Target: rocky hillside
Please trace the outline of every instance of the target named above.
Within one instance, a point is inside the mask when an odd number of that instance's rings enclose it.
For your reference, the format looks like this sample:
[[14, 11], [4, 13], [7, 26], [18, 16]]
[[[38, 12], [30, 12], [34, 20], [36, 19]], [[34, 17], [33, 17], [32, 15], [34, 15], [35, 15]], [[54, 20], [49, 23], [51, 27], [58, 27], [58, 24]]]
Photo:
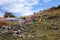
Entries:
[[[9, 32], [5, 33], [2, 34], [2, 33], [0, 33], [0, 38], [1, 40], [60, 40], [60, 6], [57, 7], [53, 7], [49, 9], [43, 10], [43, 11], [39, 12], [40, 15], [42, 19], [40, 22], [37, 22], [32, 24], [23, 25], [24, 28], [24, 30], [19, 33], [16, 34], [12, 33], [13, 32], [13, 30], [9, 30]], [[17, 27], [17, 26], [16, 26]], [[17, 29], [17, 28], [16, 28]], [[20, 30], [20, 29], [19, 29]], [[11, 32], [10, 32], [11, 31]]]
[[60, 4], [59, 6], [50, 8], [39, 12], [41, 14], [39, 15], [43, 15], [46, 19], [46, 16], [48, 18], [52, 16], [60, 16]]

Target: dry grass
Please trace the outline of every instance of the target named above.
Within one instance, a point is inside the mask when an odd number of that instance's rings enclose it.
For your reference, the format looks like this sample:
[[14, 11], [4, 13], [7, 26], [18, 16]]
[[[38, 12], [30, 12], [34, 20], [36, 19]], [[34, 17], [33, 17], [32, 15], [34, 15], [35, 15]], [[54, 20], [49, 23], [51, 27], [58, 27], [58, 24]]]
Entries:
[[[12, 37], [12, 33], [10, 33], [0, 34], [0, 40], [60, 40], [60, 18], [56, 17], [57, 18], [46, 20], [44, 20], [40, 22], [29, 25], [29, 27], [24, 30], [26, 31], [23, 31], [28, 33], [26, 34], [31, 34], [30, 30], [31, 31], [35, 31], [33, 32], [37, 35], [34, 35], [34, 38], [27, 38], [29, 37], [21, 38], [13, 36]], [[50, 13], [52, 16], [55, 15], [60, 17], [60, 9], [56, 10], [45, 11], [49, 13], [48, 14]], [[47, 29], [50, 27], [57, 27], [58, 29], [59, 30], [51, 29]], [[44, 13], [45, 13], [45, 12], [44, 11]], [[47, 17], [48, 17], [48, 16], [47, 15]]]

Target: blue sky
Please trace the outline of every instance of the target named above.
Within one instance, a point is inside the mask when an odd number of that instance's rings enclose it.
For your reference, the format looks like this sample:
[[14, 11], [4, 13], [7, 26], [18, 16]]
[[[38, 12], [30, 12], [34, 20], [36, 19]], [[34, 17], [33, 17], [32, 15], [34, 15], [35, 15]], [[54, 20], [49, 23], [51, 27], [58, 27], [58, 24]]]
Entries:
[[35, 12], [39, 12], [38, 11], [50, 8], [54, 6], [56, 6], [60, 5], [60, 0], [0, 0], [0, 16], [3, 16], [5, 12], [11, 12], [15, 15], [17, 16], [21, 16], [32, 15], [34, 11]]

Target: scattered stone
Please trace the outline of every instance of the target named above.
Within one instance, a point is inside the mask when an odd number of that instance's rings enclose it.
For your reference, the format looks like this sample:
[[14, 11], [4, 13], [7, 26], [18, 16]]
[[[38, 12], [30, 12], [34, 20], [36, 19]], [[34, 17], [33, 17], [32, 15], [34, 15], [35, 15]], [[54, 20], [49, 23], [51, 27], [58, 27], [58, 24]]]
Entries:
[[21, 38], [22, 36], [23, 35], [19, 35], [17, 36]]
[[9, 31], [7, 30], [2, 30], [1, 33], [7, 33]]
[[58, 30], [58, 28], [57, 27], [53, 27], [54, 30]]
[[29, 34], [28, 37], [29, 38], [34, 38], [34, 36]]
[[23, 38], [25, 38], [25, 34], [23, 33], [22, 33], [18, 35], [18, 37]]
[[16, 32], [18, 31], [13, 31], [14, 34], [18, 33]]
[[17, 34], [13, 34], [13, 36], [17, 36]]
[[56, 27], [50, 27], [46, 29], [58, 30], [58, 28]]

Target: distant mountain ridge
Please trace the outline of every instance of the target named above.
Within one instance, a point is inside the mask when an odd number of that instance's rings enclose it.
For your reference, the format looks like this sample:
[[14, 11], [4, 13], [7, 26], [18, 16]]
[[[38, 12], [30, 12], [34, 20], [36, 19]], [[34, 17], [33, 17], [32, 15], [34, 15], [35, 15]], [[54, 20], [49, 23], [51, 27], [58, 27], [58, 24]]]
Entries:
[[55, 16], [60, 16], [60, 4], [59, 6], [50, 8], [42, 11], [38, 12], [39, 14], [48, 18], [48, 17]]

